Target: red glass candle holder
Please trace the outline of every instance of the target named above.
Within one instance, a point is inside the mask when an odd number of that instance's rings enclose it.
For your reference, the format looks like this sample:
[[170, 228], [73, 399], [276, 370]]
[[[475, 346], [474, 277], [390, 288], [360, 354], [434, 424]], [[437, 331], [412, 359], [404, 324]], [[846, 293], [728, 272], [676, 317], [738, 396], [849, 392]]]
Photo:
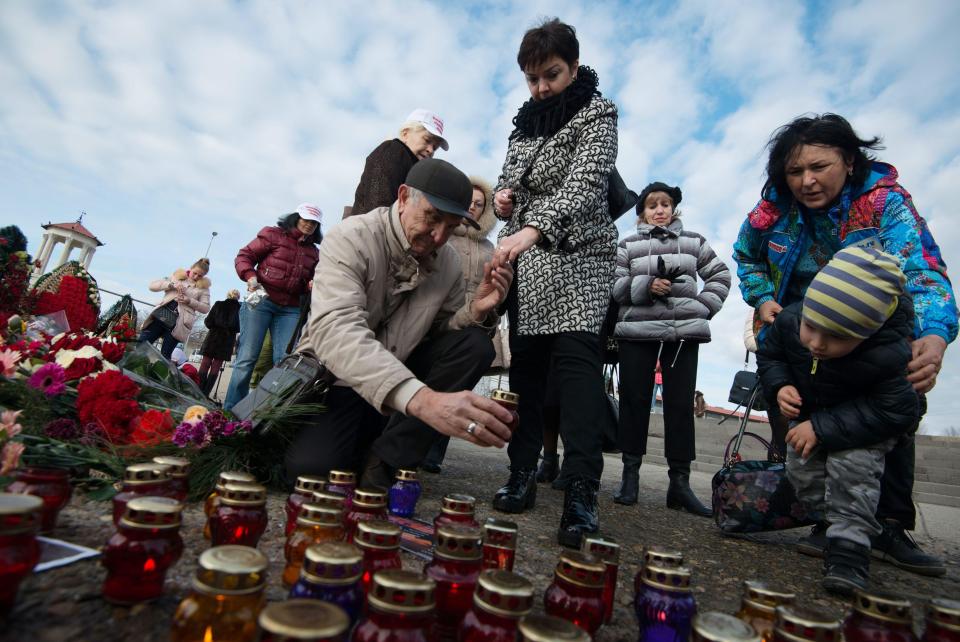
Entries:
[[261, 632], [260, 642], [288, 642], [292, 640], [300, 640], [310, 642], [347, 642], [350, 621], [345, 612], [336, 605], [312, 599], [290, 599], [283, 602], [270, 603], [261, 611], [258, 621]]
[[603, 595], [605, 568], [603, 563], [594, 557], [578, 551], [562, 551], [555, 572], [553, 581], [546, 591], [544, 597], [545, 612], [569, 621], [586, 631], [592, 637], [603, 623]]
[[49, 533], [54, 530], [59, 512], [70, 500], [72, 492], [69, 480], [69, 471], [63, 469], [28, 467], [14, 471], [15, 480], [7, 487], [6, 492], [16, 494], [25, 494], [39, 497], [43, 503], [40, 528], [40, 533]]
[[862, 591], [855, 591], [853, 602], [853, 609], [844, 622], [842, 630], [845, 642], [917, 642], [917, 638], [912, 629], [912, 607], [910, 602], [902, 597], [886, 593]]
[[204, 510], [207, 520], [204, 526], [203, 534], [206, 539], [211, 539], [210, 524], [210, 519], [215, 511], [219, 495], [223, 492], [227, 483], [256, 483], [256, 479], [252, 474], [240, 471], [223, 471], [219, 474], [217, 483], [214, 490], [207, 496], [204, 506]]
[[13, 605], [20, 582], [32, 572], [40, 557], [40, 549], [35, 537], [41, 526], [44, 502], [41, 497], [24, 494], [0, 493], [0, 615], [6, 613]]
[[387, 518], [387, 494], [379, 490], [359, 488], [355, 490], [351, 507], [344, 517], [346, 533], [346, 541], [351, 542], [353, 541], [358, 522], [376, 519], [383, 520]]
[[773, 636], [774, 642], [841, 642], [842, 621], [835, 617], [830, 617], [822, 613], [791, 606], [779, 606], [775, 609], [776, 613], [776, 621]]
[[435, 581], [419, 574], [402, 570], [383, 570], [375, 574], [372, 587], [368, 595], [368, 611], [366, 617], [359, 622], [353, 633], [352, 642], [436, 642], [435, 617]]
[[519, 405], [519, 394], [505, 390], [500, 389], [496, 389], [490, 392], [490, 398], [506, 409], [511, 412], [512, 417], [511, 421], [506, 424], [511, 432], [515, 432], [519, 424], [518, 403]]
[[327, 492], [333, 493], [341, 495], [345, 498], [345, 504], [344, 508], [345, 512], [349, 512], [352, 502], [354, 492], [356, 488], [356, 477], [354, 473], [349, 471], [335, 470], [331, 470], [328, 475]]
[[127, 503], [137, 497], [166, 497], [177, 500], [175, 488], [171, 485], [170, 466], [153, 462], [147, 462], [127, 466], [125, 470], [121, 490], [112, 499], [114, 525], [118, 524], [125, 513]]
[[944, 599], [933, 599], [928, 603], [926, 611], [926, 626], [922, 642], [960, 642], [960, 601]]
[[547, 615], [532, 614], [523, 618], [518, 627], [518, 642], [590, 642], [591, 638], [587, 632], [568, 621], [558, 617]]
[[183, 543], [179, 533], [182, 505], [170, 498], [152, 497], [138, 497], [127, 502], [126, 511], [117, 526], [117, 531], [108, 541], [103, 551], [101, 562], [108, 572], [103, 586], [103, 598], [112, 603], [126, 605], [153, 600], [162, 594], [166, 571], [182, 556]]
[[776, 622], [776, 607], [791, 604], [795, 598], [795, 594], [777, 590], [763, 582], [747, 580], [743, 585], [743, 594], [740, 608], [735, 615], [749, 625], [759, 633], [763, 642], [771, 642]]
[[460, 494], [447, 494], [442, 499], [440, 513], [434, 518], [434, 526], [435, 532], [442, 526], [457, 524], [462, 524], [479, 528], [479, 524], [475, 518], [475, 509], [476, 499], [470, 495]]
[[508, 571], [512, 571], [514, 567], [518, 536], [518, 527], [516, 523], [489, 517], [483, 525], [483, 567], [489, 569], [498, 569]]
[[471, 609], [466, 615], [459, 629], [459, 642], [515, 642], [517, 635], [517, 627], [520, 619], [532, 610], [534, 598], [533, 584], [521, 576], [505, 570], [488, 569], [481, 572], [478, 578]]
[[340, 541], [344, 539], [345, 533], [342, 523], [341, 512], [332, 508], [310, 504], [303, 504], [297, 522], [296, 528], [287, 539], [284, 548], [286, 563], [282, 578], [283, 585], [288, 588], [298, 581], [306, 550], [311, 546], [332, 541]]
[[761, 637], [754, 628], [744, 621], [734, 616], [718, 612], [707, 612], [696, 615], [693, 621], [689, 642], [761, 642]]
[[217, 501], [217, 506], [210, 520], [212, 541], [214, 546], [233, 544], [256, 547], [267, 525], [266, 498], [266, 488], [259, 484], [250, 484], [228, 483]]
[[424, 566], [424, 574], [436, 582], [437, 628], [441, 641], [455, 641], [460, 623], [471, 607], [478, 577], [482, 569], [481, 533], [478, 528], [462, 524], [453, 524], [440, 527], [436, 532], [433, 559]]
[[595, 536], [584, 538], [582, 546], [583, 551], [599, 559], [605, 567], [603, 597], [604, 611], [603, 623], [609, 623], [612, 617], [618, 575], [620, 551], [620, 546], [613, 540]]
[[153, 458], [153, 462], [159, 464], [167, 466], [169, 469], [171, 496], [181, 502], [186, 501], [189, 495], [189, 485], [190, 463], [188, 459], [180, 457], [170, 456], [159, 456]]
[[326, 487], [326, 478], [321, 476], [316, 476], [302, 475], [297, 478], [293, 493], [290, 494], [286, 502], [285, 508], [286, 520], [285, 533], [288, 537], [296, 527], [296, 521], [302, 505], [311, 501], [313, 497], [313, 492], [318, 491], [323, 491]]
[[402, 533], [400, 527], [388, 521], [382, 520], [369, 520], [358, 523], [354, 543], [363, 554], [363, 562], [362, 587], [365, 594], [369, 592], [372, 585], [374, 575], [379, 571], [403, 568], [399, 552]]

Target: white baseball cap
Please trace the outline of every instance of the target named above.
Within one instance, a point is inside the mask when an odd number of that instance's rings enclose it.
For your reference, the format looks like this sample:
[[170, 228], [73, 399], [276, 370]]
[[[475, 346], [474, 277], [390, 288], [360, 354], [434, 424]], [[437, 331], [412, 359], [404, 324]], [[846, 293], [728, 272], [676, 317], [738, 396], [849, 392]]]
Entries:
[[322, 211], [316, 205], [309, 203], [302, 203], [297, 207], [296, 212], [302, 219], [313, 221], [319, 224], [322, 224]]
[[415, 122], [419, 123], [431, 134], [440, 139], [440, 145], [444, 151], [449, 151], [449, 144], [443, 136], [444, 126], [444, 121], [440, 116], [433, 112], [422, 108], [414, 109], [407, 118], [405, 122]]

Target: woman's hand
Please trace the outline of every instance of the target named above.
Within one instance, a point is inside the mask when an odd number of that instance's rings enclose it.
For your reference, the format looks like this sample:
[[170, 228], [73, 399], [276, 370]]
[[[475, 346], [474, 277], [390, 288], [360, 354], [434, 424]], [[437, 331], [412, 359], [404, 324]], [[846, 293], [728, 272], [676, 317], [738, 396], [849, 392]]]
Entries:
[[672, 283], [668, 279], [656, 278], [651, 282], [649, 290], [651, 294], [655, 296], [666, 296], [670, 294]]
[[257, 289], [259, 286], [256, 276], [250, 277], [247, 281], [247, 292], [251, 292]]
[[530, 226], [526, 226], [519, 231], [501, 240], [496, 249], [494, 259], [494, 265], [505, 263], [512, 263], [521, 254], [540, 242], [541, 236], [539, 230]]
[[763, 303], [759, 308], [759, 315], [763, 323], [771, 325], [773, 324], [777, 316], [783, 309], [781, 305], [775, 301], [770, 300]]
[[514, 204], [512, 199], [513, 194], [512, 189], [507, 188], [497, 192], [494, 196], [494, 209], [496, 214], [502, 218], [508, 218], [512, 216]]
[[942, 338], [936, 335], [926, 335], [915, 340], [911, 343], [912, 357], [907, 367], [909, 373], [907, 379], [918, 393], [928, 393], [935, 385], [937, 376], [942, 366], [942, 360], [948, 343]]

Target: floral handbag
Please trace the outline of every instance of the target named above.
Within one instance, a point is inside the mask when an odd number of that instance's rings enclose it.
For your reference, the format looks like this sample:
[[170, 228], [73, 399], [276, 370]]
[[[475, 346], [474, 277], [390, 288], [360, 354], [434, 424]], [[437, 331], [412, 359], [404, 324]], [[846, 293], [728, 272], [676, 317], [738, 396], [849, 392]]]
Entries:
[[812, 524], [823, 519], [821, 514], [808, 510], [798, 501], [794, 490], [786, 475], [785, 464], [781, 461], [751, 460], [743, 461], [738, 453], [744, 436], [749, 436], [760, 442], [767, 450], [771, 450], [770, 443], [754, 433], [745, 431], [753, 403], [748, 403], [738, 433], [728, 442], [724, 454], [724, 465], [714, 476], [712, 482], [712, 507], [714, 520], [723, 533], [746, 533], [788, 529]]

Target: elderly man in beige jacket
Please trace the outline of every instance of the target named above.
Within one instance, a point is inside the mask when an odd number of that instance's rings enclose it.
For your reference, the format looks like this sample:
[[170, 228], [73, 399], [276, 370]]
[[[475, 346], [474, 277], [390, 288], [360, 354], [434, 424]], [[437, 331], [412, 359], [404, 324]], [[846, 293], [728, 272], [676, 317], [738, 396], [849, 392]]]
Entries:
[[291, 444], [286, 457], [287, 478], [339, 469], [362, 471], [361, 485], [388, 487], [397, 468], [418, 467], [438, 432], [485, 446], [502, 447], [510, 437], [510, 414], [497, 404], [470, 391], [492, 362], [495, 354], [489, 337], [497, 324], [496, 308], [505, 300], [514, 274], [511, 265], [494, 259], [485, 266], [483, 279], [471, 301], [465, 302], [465, 287], [457, 252], [445, 243], [457, 225], [476, 225], [468, 213], [473, 187], [465, 175], [446, 161], [427, 158], [413, 166], [393, 205], [348, 218], [329, 232], [320, 248], [320, 258], [315, 272], [310, 318], [296, 350], [314, 353], [338, 380], [326, 396], [327, 411], [316, 415]]

